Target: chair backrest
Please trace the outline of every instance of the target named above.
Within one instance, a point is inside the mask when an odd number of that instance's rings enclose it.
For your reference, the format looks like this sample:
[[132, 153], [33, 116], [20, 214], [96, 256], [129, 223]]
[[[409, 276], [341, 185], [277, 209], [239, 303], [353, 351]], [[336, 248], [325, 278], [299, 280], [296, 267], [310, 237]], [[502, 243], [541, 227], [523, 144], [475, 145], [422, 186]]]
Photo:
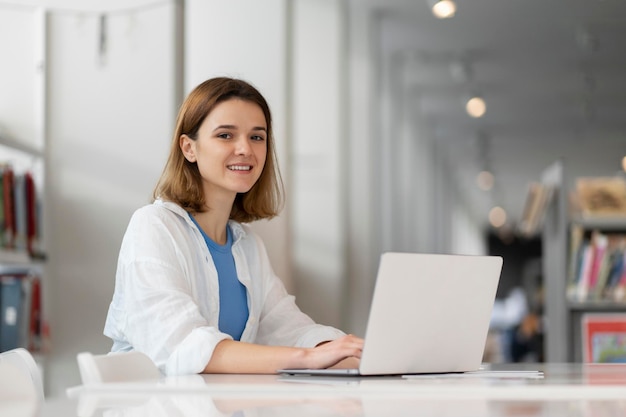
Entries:
[[8, 395], [9, 392], [16, 396], [23, 398], [33, 397], [38, 404], [44, 402], [44, 393], [43, 382], [40, 370], [34, 358], [30, 352], [23, 348], [18, 348], [0, 353], [0, 365], [2, 369], [0, 376], [2, 376], [2, 387], [0, 391]]
[[77, 360], [82, 381], [84, 385], [88, 385], [113, 382], [121, 382], [158, 379], [161, 375], [159, 370], [151, 359], [146, 355], [140, 352], [134, 351], [130, 352], [124, 352], [95, 355], [88, 352], [82, 352], [77, 355]]

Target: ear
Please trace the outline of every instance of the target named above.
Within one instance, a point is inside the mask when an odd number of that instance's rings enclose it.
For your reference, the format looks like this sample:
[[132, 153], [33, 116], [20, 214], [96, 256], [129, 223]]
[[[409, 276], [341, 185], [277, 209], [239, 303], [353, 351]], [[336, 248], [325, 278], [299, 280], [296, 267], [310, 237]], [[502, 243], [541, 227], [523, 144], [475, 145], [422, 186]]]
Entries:
[[195, 142], [189, 137], [185, 134], [180, 136], [179, 145], [183, 154], [188, 161], [193, 163], [196, 162], [195, 147]]

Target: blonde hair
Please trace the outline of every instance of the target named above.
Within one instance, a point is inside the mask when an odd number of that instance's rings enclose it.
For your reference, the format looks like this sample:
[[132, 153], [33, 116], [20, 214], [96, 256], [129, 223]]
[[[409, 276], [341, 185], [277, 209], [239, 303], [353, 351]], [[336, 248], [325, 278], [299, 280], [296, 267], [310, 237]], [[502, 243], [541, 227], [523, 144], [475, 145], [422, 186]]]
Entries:
[[197, 140], [197, 133], [202, 123], [218, 103], [235, 98], [258, 104], [264, 114], [267, 126], [267, 154], [265, 164], [258, 180], [248, 192], [237, 194], [230, 215], [231, 219], [241, 222], [249, 222], [276, 216], [282, 208], [284, 188], [276, 159], [270, 109], [265, 99], [255, 87], [242, 80], [225, 77], [218, 77], [207, 80], [196, 87], [186, 98], [179, 111], [168, 160], [153, 192], [153, 198], [175, 202], [189, 211], [201, 212], [205, 210], [205, 197], [203, 193], [202, 180], [197, 164], [188, 161], [184, 156], [179, 144], [180, 136], [186, 135], [193, 140]]

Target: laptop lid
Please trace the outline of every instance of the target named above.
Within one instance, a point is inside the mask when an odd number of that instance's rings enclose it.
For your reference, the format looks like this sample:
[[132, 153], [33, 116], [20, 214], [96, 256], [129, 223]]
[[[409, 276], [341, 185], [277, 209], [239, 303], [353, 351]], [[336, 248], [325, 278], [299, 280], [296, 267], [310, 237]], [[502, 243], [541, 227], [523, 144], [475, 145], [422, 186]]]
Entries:
[[365, 337], [365, 342], [359, 370], [361, 375], [376, 375], [478, 371], [481, 364], [503, 260], [498, 256], [456, 255], [386, 252], [381, 257]]

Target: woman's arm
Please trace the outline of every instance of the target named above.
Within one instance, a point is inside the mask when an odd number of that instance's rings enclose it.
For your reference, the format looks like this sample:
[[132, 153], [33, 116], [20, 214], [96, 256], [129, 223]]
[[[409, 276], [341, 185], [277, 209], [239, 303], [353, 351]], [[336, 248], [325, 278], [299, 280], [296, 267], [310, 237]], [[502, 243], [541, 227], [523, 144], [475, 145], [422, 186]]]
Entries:
[[280, 369], [291, 368], [326, 368], [338, 365], [350, 366], [358, 363], [362, 353], [363, 340], [353, 335], [348, 335], [313, 348], [302, 348], [260, 345], [230, 340], [224, 340], [218, 343], [209, 362], [205, 368], [203, 373], [238, 373], [271, 374]]

